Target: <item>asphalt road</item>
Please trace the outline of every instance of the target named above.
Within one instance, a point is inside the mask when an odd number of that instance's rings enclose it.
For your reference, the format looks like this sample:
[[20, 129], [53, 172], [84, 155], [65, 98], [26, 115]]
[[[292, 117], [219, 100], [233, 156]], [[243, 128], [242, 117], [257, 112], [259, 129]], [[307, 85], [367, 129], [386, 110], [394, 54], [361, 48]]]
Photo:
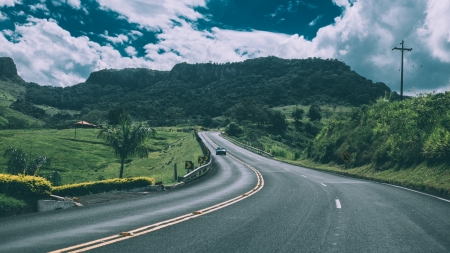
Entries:
[[[218, 210], [138, 236], [94, 249], [92, 252], [285, 252], [450, 252], [450, 202], [408, 190], [377, 183], [349, 178], [290, 165], [265, 158], [238, 147], [212, 133], [207, 133], [211, 140], [224, 147], [234, 156], [257, 169], [264, 178], [263, 188], [252, 196]], [[255, 187], [257, 180], [255, 173], [246, 166], [228, 156], [214, 156], [213, 171], [197, 182], [169, 191], [140, 198], [78, 208], [17, 216], [0, 219], [0, 252], [44, 252], [63, 248], [132, 230], [191, 213], [241, 195]], [[205, 142], [212, 150], [216, 146], [207, 138]]]

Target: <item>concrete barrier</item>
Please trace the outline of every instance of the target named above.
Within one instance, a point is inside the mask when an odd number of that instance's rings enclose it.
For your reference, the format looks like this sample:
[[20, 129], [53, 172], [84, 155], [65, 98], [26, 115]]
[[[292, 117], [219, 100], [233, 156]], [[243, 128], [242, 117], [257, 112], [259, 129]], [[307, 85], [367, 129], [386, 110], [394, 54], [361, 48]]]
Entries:
[[47, 200], [38, 200], [38, 212], [41, 212], [55, 210], [71, 208], [76, 206], [76, 203], [72, 201], [67, 201]]

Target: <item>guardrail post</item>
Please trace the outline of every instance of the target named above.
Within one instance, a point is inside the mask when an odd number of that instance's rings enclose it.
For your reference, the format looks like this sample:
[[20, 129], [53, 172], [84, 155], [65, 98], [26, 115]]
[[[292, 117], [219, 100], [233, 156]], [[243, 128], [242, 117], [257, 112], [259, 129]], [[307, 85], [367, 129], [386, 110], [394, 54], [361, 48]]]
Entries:
[[175, 162], [174, 167], [174, 180], [177, 180], [178, 179], [177, 172], [177, 165]]

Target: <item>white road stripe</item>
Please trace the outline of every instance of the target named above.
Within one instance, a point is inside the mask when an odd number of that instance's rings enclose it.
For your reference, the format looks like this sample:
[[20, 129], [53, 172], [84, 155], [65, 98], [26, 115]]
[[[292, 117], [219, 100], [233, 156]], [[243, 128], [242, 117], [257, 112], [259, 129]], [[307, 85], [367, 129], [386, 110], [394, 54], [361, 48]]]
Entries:
[[321, 185], [326, 186], [328, 186], [326, 184], [322, 183], [321, 184]]
[[339, 199], [334, 200], [336, 201], [336, 208], [341, 209], [341, 204], [339, 200]]
[[307, 178], [305, 175], [301, 175], [302, 177]]

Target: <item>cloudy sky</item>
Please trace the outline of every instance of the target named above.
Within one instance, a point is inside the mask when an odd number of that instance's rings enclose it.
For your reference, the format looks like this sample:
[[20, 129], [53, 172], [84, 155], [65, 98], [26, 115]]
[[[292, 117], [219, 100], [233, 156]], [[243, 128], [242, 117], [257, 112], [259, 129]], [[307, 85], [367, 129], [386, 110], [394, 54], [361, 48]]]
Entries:
[[0, 0], [0, 56], [9, 56], [15, 61], [20, 75], [27, 81], [43, 85], [68, 86], [83, 82], [91, 72], [106, 68], [142, 67], [159, 70], [170, 70], [176, 63], [235, 62], [251, 58], [273, 55], [285, 59], [314, 57], [327, 58], [336, 58], [343, 61], [360, 74], [376, 82], [384, 82], [393, 90], [399, 91], [401, 52], [391, 48], [399, 47], [403, 38], [406, 48], [413, 48], [412, 52], [405, 52], [405, 93], [413, 94], [411, 90], [431, 92], [450, 90], [450, 0], [198, 0]]

